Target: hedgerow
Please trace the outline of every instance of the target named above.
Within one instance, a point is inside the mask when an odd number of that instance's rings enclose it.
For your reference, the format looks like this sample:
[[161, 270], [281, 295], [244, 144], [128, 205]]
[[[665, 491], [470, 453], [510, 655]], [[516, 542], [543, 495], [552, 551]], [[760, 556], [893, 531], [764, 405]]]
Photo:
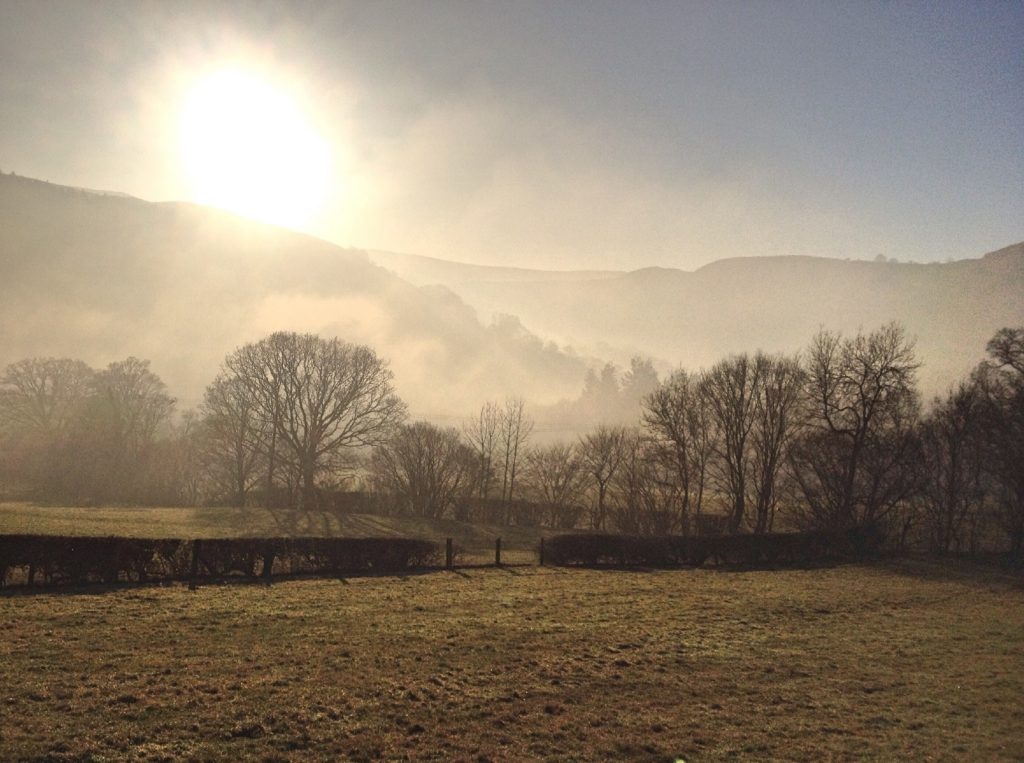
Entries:
[[69, 584], [162, 581], [227, 577], [233, 575], [269, 577], [284, 574], [330, 574], [368, 572], [395, 572], [439, 565], [440, 554], [437, 544], [424, 540], [405, 538], [321, 538], [317, 537], [218, 539], [147, 539], [111, 537], [20, 535], [0, 535], [0, 584], [14, 580], [33, 584], [41, 577], [45, 584]]
[[878, 551], [881, 536], [874, 528], [866, 526], [831, 532], [776, 533], [756, 535], [744, 534], [698, 537], [579, 533], [558, 535], [545, 542], [545, 561], [558, 565], [599, 566], [603, 565], [668, 567], [677, 566], [700, 566], [706, 563], [725, 564], [804, 563], [822, 560], [860, 558]]

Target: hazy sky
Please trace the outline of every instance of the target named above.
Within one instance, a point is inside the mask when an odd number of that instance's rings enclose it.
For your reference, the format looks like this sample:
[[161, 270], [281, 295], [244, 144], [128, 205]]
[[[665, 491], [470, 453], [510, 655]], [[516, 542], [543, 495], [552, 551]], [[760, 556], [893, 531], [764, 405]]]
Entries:
[[[198, 198], [181, 159], [181, 114], [198, 81], [223, 69], [252, 73], [286, 95], [308, 130], [329, 145], [324, 199], [305, 229], [342, 244], [418, 253], [482, 263], [568, 268], [667, 265], [690, 268], [727, 256], [785, 254], [870, 258], [878, 254], [923, 261], [972, 256], [1024, 239], [1024, 2], [921, 3], [725, 2], [223, 3], [0, 0], [0, 169], [63, 183], [123, 191], [152, 200]], [[252, 144], [252, 167], [275, 166], [289, 155]]]

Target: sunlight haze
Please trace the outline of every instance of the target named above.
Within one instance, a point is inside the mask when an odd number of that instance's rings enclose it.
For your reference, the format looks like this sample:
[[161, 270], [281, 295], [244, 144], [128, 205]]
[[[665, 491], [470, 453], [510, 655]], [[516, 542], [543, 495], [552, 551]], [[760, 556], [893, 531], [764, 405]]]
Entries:
[[190, 91], [181, 118], [181, 158], [192, 188], [191, 200], [238, 213], [257, 220], [299, 229], [307, 227], [322, 208], [333, 183], [330, 146], [313, 129], [291, 98], [257, 76], [244, 71], [227, 69], [212, 73], [196, 83]]
[[[821, 4], [657, 4], [572, 3], [458, 4], [271, 3], [245, 6], [222, 2], [146, 3], [0, 2], [0, 98], [4, 104], [0, 169], [60, 183], [122, 191], [150, 200], [196, 200], [290, 226], [342, 245], [421, 254], [480, 264], [560, 268], [696, 267], [724, 257], [795, 254], [870, 260], [877, 255], [924, 262], [978, 255], [1024, 237], [1024, 151], [1020, 4], [905, 3], [856, 6]], [[215, 93], [218, 76], [247, 82], [230, 94]]]
[[0, 0], [0, 761], [576, 761], [1024, 761], [1024, 83], [1024, 0]]

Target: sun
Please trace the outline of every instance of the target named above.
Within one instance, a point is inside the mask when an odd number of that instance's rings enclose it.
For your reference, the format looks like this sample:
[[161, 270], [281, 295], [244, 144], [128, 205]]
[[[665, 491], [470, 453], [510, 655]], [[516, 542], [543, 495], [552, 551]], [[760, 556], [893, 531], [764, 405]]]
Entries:
[[181, 161], [195, 201], [227, 210], [261, 221], [296, 228], [306, 226], [325, 204], [331, 178], [331, 153], [329, 143], [318, 134], [307, 117], [287, 92], [255, 74], [237, 70], [222, 70], [202, 78], [188, 92], [181, 115], [180, 132]]

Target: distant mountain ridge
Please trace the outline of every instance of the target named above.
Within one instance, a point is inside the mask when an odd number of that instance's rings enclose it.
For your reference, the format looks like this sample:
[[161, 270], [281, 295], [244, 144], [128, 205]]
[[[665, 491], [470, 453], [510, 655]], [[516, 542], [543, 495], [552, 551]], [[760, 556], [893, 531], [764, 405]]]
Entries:
[[602, 280], [624, 275], [627, 271], [607, 270], [545, 270], [504, 266], [486, 266], [446, 260], [438, 258], [377, 250], [367, 250], [367, 254], [373, 262], [397, 273], [403, 278], [417, 285], [443, 284], [448, 285], [474, 281], [528, 283], [539, 281], [552, 282], [583, 280]]
[[[582, 352], [623, 361], [632, 353], [649, 354], [668, 366], [702, 367], [729, 353], [756, 350], [795, 352], [821, 327], [852, 332], [897, 319], [918, 339], [918, 351], [923, 364], [920, 375], [926, 393], [937, 393], [964, 374], [983, 356], [985, 343], [999, 327], [1024, 324], [1024, 242], [972, 259], [930, 264], [868, 261], [799, 256], [745, 257], [720, 260], [691, 271], [653, 266], [623, 273], [605, 272], [597, 279], [585, 275], [511, 280], [490, 275], [487, 269], [472, 265], [459, 271], [451, 262], [444, 268], [414, 260], [418, 282], [446, 284], [485, 317], [491, 312], [516, 314], [533, 330]], [[411, 267], [408, 261], [371, 252], [370, 257], [401, 276]]]

